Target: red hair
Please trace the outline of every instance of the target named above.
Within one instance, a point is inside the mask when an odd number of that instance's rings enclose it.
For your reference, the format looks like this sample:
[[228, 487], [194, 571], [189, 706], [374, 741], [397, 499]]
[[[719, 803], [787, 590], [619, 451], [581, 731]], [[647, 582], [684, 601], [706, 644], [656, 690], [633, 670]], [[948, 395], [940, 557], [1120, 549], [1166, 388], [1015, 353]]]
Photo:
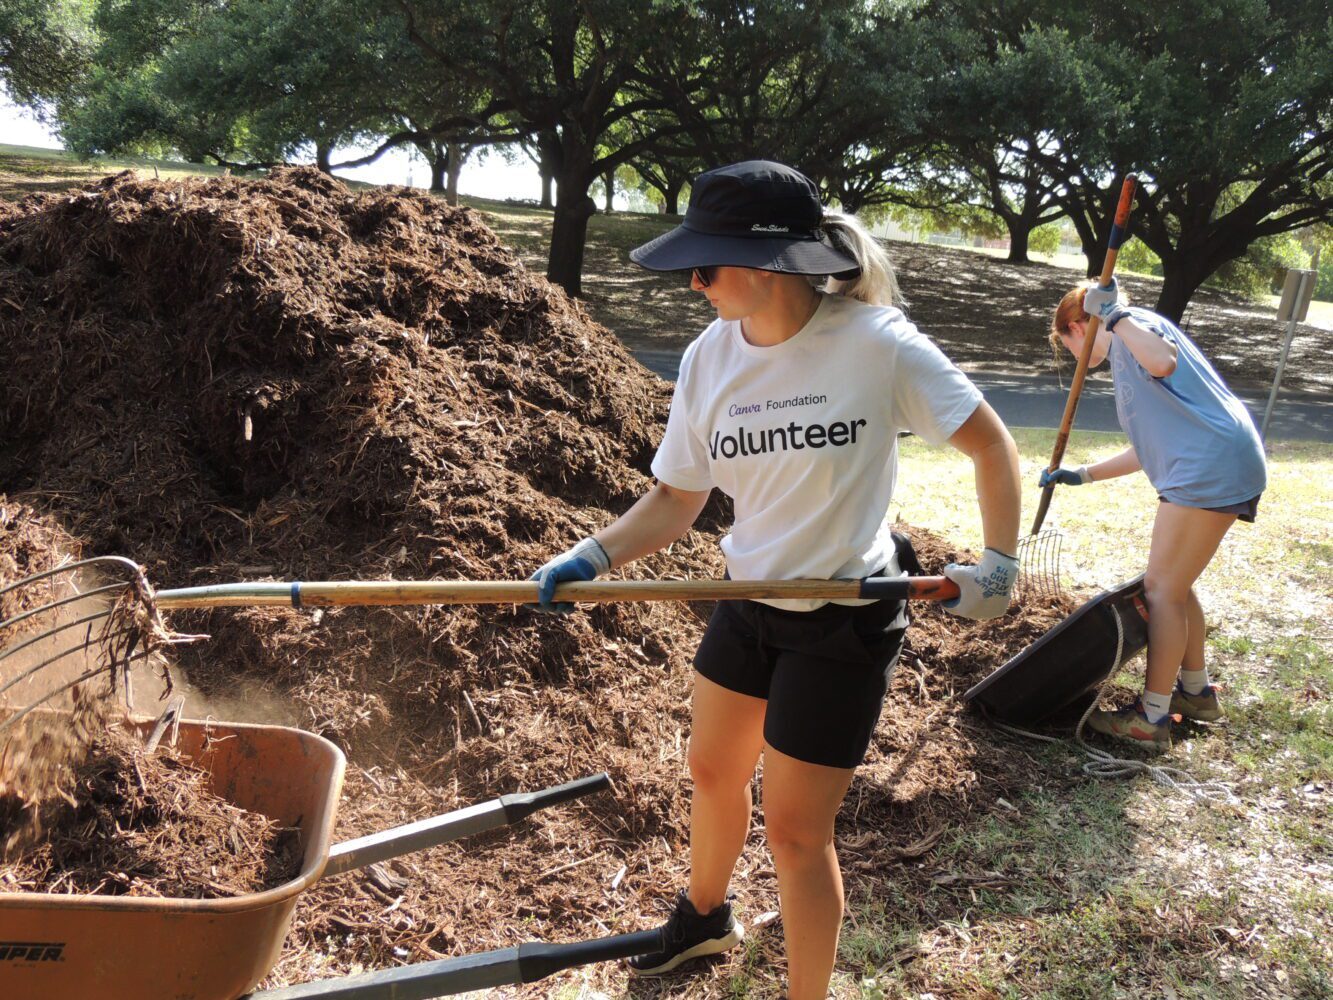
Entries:
[[1049, 336], [1050, 341], [1058, 359], [1060, 350], [1062, 346], [1061, 335], [1067, 331], [1070, 322], [1083, 322], [1089, 318], [1083, 307], [1085, 293], [1091, 282], [1074, 287], [1065, 293], [1055, 311]]

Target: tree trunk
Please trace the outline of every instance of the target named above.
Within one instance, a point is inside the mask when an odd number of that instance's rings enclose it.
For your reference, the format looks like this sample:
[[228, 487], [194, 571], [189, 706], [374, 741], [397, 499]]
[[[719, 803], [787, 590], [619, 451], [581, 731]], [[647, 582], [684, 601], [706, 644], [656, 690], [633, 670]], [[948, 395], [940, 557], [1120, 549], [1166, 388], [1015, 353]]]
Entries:
[[1038, 200], [1035, 204], [1030, 198], [1021, 211], [1016, 213], [1010, 212], [999, 213], [1006, 225], [1010, 243], [1010, 250], [1006, 261], [1017, 264], [1025, 264], [1032, 263], [1029, 256], [1030, 236], [1043, 212], [1043, 208]]
[[1164, 252], [1149, 244], [1162, 261], [1163, 283], [1154, 310], [1178, 324], [1195, 291], [1226, 262], [1244, 255], [1249, 244], [1234, 234], [1214, 234], [1207, 238], [1191, 240], [1188, 233], [1181, 233], [1175, 248], [1163, 247]]
[[664, 214], [679, 215], [679, 203], [680, 195], [684, 185], [684, 180], [673, 180], [669, 179], [666, 188], [663, 192], [664, 199], [663, 208]]
[[1029, 240], [1031, 228], [1021, 217], [1005, 218], [1010, 244], [1007, 261], [1016, 264], [1027, 264], [1031, 262], [1029, 256]]
[[429, 190], [433, 194], [441, 194], [446, 190], [445, 180], [448, 169], [448, 160], [447, 153], [436, 144], [432, 143], [428, 156], [431, 169], [431, 181]]
[[552, 208], [554, 204], [552, 194], [562, 157], [559, 135], [553, 129], [540, 133], [538, 137], [539, 171], [541, 179], [541, 208]]
[[585, 251], [588, 221], [596, 212], [596, 203], [588, 194], [595, 176], [593, 145], [582, 140], [580, 132], [572, 126], [566, 126], [560, 133], [561, 146], [559, 153], [560, 170], [557, 176], [553, 224], [546, 277], [573, 297], [581, 296], [581, 276]]
[[546, 278], [563, 288], [571, 297], [581, 297], [581, 276], [585, 250], [588, 220], [596, 213], [596, 203], [587, 193], [588, 184], [584, 183], [581, 193], [576, 193], [563, 183], [558, 187]]
[[1099, 277], [1104, 263], [1115, 213], [1125, 174], [1117, 170], [1109, 187], [1095, 190], [1089, 189], [1083, 193], [1075, 192], [1074, 197], [1068, 200], [1062, 199], [1060, 203], [1076, 229], [1082, 250], [1087, 262], [1087, 277], [1092, 278]]
[[609, 215], [613, 214], [613, 204], [615, 175], [614, 170], [603, 175], [603, 181], [605, 188], [605, 193], [604, 214]]
[[331, 163], [331, 156], [333, 149], [331, 144], [323, 142], [317, 142], [316, 147], [316, 163], [319, 170], [327, 174], [332, 174]]
[[466, 155], [464, 148], [461, 143], [448, 143], [446, 147], [447, 173], [446, 199], [448, 204], [454, 206], [458, 205], [458, 182]]
[[1105, 237], [1100, 232], [1090, 231], [1090, 236], [1085, 236], [1083, 231], [1079, 230], [1081, 248], [1086, 260], [1086, 277], [1091, 278], [1099, 277], [1104, 264], [1107, 250]]
[[1192, 296], [1198, 285], [1183, 267], [1164, 267], [1163, 284], [1154, 308], [1156, 312], [1178, 324]]

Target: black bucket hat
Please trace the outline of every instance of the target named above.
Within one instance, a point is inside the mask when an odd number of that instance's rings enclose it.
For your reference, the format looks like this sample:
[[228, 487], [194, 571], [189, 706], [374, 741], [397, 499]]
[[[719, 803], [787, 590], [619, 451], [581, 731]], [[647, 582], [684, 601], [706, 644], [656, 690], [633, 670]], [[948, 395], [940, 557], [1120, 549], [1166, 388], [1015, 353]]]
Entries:
[[823, 211], [815, 184], [799, 171], [774, 161], [752, 160], [717, 168], [700, 174], [693, 183], [683, 224], [629, 253], [632, 261], [648, 269], [659, 271], [687, 270], [712, 265], [734, 266], [805, 275], [832, 275], [843, 280], [861, 273], [853, 255], [835, 245], [820, 226]]

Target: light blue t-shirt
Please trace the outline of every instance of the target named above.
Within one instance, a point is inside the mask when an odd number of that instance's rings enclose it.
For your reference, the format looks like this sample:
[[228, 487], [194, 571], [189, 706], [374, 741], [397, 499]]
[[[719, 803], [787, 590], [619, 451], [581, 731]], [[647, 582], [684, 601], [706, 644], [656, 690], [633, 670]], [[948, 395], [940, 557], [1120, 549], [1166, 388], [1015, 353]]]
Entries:
[[1142, 367], [1119, 337], [1113, 336], [1109, 353], [1119, 421], [1135, 450], [1150, 482], [1163, 499], [1182, 506], [1213, 508], [1244, 502], [1258, 496], [1266, 487], [1266, 464], [1261, 440], [1250, 415], [1193, 342], [1170, 321], [1146, 309], [1131, 307], [1128, 315], [1139, 325], [1156, 333], [1177, 349], [1176, 370], [1164, 378], [1154, 378]]

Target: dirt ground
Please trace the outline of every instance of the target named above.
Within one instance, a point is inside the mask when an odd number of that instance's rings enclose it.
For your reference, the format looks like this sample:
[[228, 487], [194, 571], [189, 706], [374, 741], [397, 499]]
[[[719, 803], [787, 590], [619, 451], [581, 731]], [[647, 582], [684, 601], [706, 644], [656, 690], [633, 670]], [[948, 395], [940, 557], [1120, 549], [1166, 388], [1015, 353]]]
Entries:
[[[1019, 266], [974, 250], [893, 241], [888, 246], [911, 319], [965, 370], [1028, 374], [1056, 372], [1045, 336], [1055, 304], [1080, 276], [1066, 268], [1040, 262]], [[592, 317], [617, 334], [631, 349], [682, 350], [714, 317], [703, 297], [690, 292], [685, 275], [649, 273], [628, 261], [627, 250], [660, 234], [670, 223], [648, 215], [596, 216], [591, 224], [584, 283], [584, 301]], [[1181, 323], [1228, 382], [1237, 387], [1271, 386], [1285, 333], [1271, 306], [1205, 287], [1195, 295]], [[1283, 387], [1333, 393], [1333, 331], [1310, 323], [1298, 324], [1283, 377]], [[549, 220], [533, 211], [519, 211], [497, 202], [483, 205], [500, 236], [518, 248], [528, 266], [543, 272]], [[1156, 302], [1161, 279], [1122, 275], [1121, 282], [1133, 302], [1150, 307]], [[1061, 358], [1061, 370], [1072, 374], [1073, 358]], [[1104, 369], [1091, 377], [1110, 379]]]

